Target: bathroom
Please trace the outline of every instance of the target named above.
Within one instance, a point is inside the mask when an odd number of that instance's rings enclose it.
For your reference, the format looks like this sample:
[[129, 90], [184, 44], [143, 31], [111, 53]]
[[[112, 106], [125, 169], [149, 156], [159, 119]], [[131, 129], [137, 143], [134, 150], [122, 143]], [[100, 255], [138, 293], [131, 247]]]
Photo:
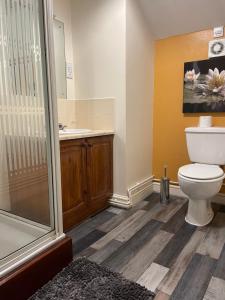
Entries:
[[[224, 64], [225, 48], [224, 18], [225, 2], [204, 1], [204, 11], [202, 9], [203, 1], [188, 1], [101, 0], [0, 0], [0, 171], [0, 300], [27, 299], [33, 294], [32, 299], [46, 299], [54, 294], [55, 299], [70, 299], [75, 285], [77, 289], [76, 299], [100, 299], [124, 299], [122, 284], [116, 288], [102, 278], [107, 278], [105, 267], [113, 274], [109, 281], [119, 273], [127, 280], [127, 299], [136, 299], [140, 291], [140, 299], [225, 300], [225, 192], [223, 180], [224, 176], [225, 154], [224, 144], [225, 124], [224, 93], [225, 87]], [[70, 282], [70, 275], [59, 272], [70, 263], [79, 278], [79, 264], [90, 270], [84, 277], [91, 283], [81, 290], [76, 282]], [[165, 171], [169, 186], [169, 194], [164, 204], [161, 181]], [[214, 91], [210, 95], [204, 84], [211, 78], [219, 78], [220, 85], [213, 86]], [[55, 276], [65, 276], [61, 284], [54, 284], [54, 280], [41, 287]], [[94, 267], [103, 272], [101, 277], [92, 274]]]

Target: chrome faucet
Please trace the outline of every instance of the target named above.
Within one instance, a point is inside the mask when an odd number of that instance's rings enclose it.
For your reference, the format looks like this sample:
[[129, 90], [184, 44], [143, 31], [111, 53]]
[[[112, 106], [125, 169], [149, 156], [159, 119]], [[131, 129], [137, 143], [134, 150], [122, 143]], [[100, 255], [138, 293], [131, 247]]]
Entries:
[[59, 129], [60, 130], [64, 130], [66, 128], [64, 127], [68, 127], [62, 123], [58, 123]]

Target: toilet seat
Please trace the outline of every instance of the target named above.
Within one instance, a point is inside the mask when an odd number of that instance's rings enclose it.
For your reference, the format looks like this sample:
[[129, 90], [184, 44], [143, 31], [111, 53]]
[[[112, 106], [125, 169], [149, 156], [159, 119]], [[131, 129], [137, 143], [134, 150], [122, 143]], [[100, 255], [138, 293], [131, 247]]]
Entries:
[[178, 175], [182, 177], [187, 180], [194, 181], [215, 181], [220, 180], [225, 177], [223, 170], [218, 166], [216, 165], [210, 165], [194, 163], [195, 164], [190, 164], [183, 166], [179, 168]]

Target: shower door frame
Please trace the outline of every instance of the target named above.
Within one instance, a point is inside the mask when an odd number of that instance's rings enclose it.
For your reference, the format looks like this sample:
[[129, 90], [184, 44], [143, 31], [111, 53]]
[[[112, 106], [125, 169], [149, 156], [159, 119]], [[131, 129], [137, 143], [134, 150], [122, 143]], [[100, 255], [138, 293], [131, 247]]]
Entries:
[[48, 114], [49, 133], [50, 135], [48, 141], [50, 143], [51, 157], [50, 163], [51, 165], [52, 183], [51, 181], [52, 189], [52, 196], [50, 200], [54, 202], [49, 206], [53, 207], [52, 213], [54, 217], [54, 230], [50, 231], [50, 232], [5, 258], [1, 267], [0, 264], [0, 279], [7, 274], [30, 260], [56, 243], [65, 238], [65, 234], [63, 232], [62, 211], [61, 190], [61, 182], [60, 159], [59, 145], [58, 122], [57, 103], [55, 79], [55, 65], [54, 58], [53, 35], [53, 4], [52, 0], [41, 0], [42, 6], [42, 15], [40, 16], [43, 20], [43, 29], [44, 37], [42, 38], [44, 46], [45, 58], [45, 65], [47, 84], [47, 90], [45, 94], [48, 108], [47, 114]]

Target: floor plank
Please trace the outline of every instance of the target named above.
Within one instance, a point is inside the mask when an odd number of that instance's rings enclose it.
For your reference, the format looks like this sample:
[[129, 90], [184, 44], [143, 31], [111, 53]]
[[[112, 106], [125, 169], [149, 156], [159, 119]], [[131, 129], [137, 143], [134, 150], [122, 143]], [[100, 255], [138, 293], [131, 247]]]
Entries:
[[146, 224], [152, 219], [152, 215], [150, 212], [146, 212], [141, 216], [142, 217], [135, 220], [135, 221], [130, 224], [130, 226], [126, 227], [116, 238], [117, 241], [124, 242], [128, 241], [132, 236]]
[[156, 300], [169, 300], [170, 296], [160, 291], [155, 295], [157, 296], [153, 299]]
[[111, 207], [108, 208], [107, 211], [112, 213], [118, 215], [123, 212], [124, 212], [124, 209], [116, 207], [111, 206]]
[[174, 292], [170, 298], [172, 300], [202, 300], [204, 296], [214, 270], [217, 261], [213, 259], [208, 256], [204, 256], [199, 254], [195, 254], [192, 259], [187, 269], [178, 284]]
[[94, 249], [90, 247], [89, 247], [87, 248], [86, 248], [80, 252], [74, 255], [74, 259], [81, 257], [85, 257], [88, 258], [95, 253], [96, 253], [96, 249]]
[[225, 280], [225, 243], [221, 252], [221, 254], [217, 263], [216, 269], [214, 273], [214, 276], [222, 279]]
[[218, 212], [215, 217], [212, 223], [210, 224], [208, 232], [205, 239], [202, 241], [197, 250], [197, 253], [204, 255], [208, 255], [213, 258], [218, 259], [220, 255], [225, 242], [225, 213]]
[[88, 258], [92, 261], [100, 264], [105, 260], [113, 253], [118, 249], [121, 247], [122, 243], [116, 240], [112, 240], [104, 247], [97, 251], [95, 249], [95, 253]]
[[161, 222], [153, 220], [151, 220], [134, 235], [117, 250], [108, 258], [102, 264], [110, 268], [115, 271], [120, 272], [120, 271], [124, 265], [126, 265], [131, 258], [148, 242], [153, 238], [155, 234], [159, 231], [162, 224]]
[[130, 216], [134, 213], [129, 210], [127, 211], [122, 213], [118, 215], [116, 215], [112, 218], [103, 224], [97, 227], [98, 230], [108, 233], [109, 232], [115, 228], [119, 225]]
[[121, 223], [115, 228], [106, 234], [103, 238], [99, 239], [96, 243], [91, 246], [96, 249], [100, 249], [103, 247], [113, 239], [114, 239], [124, 230], [130, 226], [131, 226], [131, 224], [141, 217], [142, 217], [145, 212], [146, 211], [140, 210], [136, 211], [136, 212]]
[[210, 282], [206, 292], [203, 300], [224, 300], [225, 298], [225, 281], [221, 279], [214, 277], [213, 276]]
[[168, 244], [166, 248], [162, 250], [162, 252], [156, 257], [155, 262], [166, 267], [170, 268], [182, 250], [188, 242], [196, 229], [196, 227], [192, 225], [186, 223], [185, 222], [176, 234], [175, 234]]
[[87, 248], [101, 238], [105, 235], [105, 233], [98, 230], [94, 230], [88, 234], [84, 237], [80, 239], [77, 241], [73, 241], [73, 254], [76, 255], [80, 252]]
[[175, 261], [170, 270], [165, 278], [161, 283], [159, 287], [160, 290], [169, 295], [171, 295], [175, 289], [178, 283], [188, 266], [199, 244], [203, 238], [204, 238], [205, 234], [204, 232], [196, 231], [183, 249], [178, 257]]
[[82, 238], [88, 234], [92, 231], [96, 229], [99, 225], [103, 224], [109, 220], [110, 220], [116, 215], [111, 212], [107, 212], [109, 211], [105, 210], [90, 218], [88, 219], [76, 227], [66, 232], [66, 234], [74, 240], [78, 240]]
[[161, 228], [164, 230], [172, 233], [176, 233], [181, 227], [185, 222], [185, 216], [187, 212], [188, 203], [186, 202], [174, 215], [169, 221], [165, 223], [165, 225]]
[[187, 200], [183, 198], [174, 198], [176, 199], [172, 199], [170, 203], [167, 205], [162, 205], [161, 203], [157, 204], [157, 206], [159, 209], [154, 212], [153, 210], [154, 208], [151, 210], [152, 214], [152, 218], [153, 218], [156, 220], [167, 223], [171, 217], [182, 207]]
[[148, 243], [141, 248], [139, 252], [136, 253], [130, 260], [121, 270], [122, 273], [127, 279], [135, 281], [142, 275], [151, 264], [154, 260], [158, 254], [166, 245], [169, 241], [173, 235], [173, 234], [163, 231], [160, 230]]
[[125, 220], [131, 216], [140, 209], [143, 210], [148, 203], [147, 201], [141, 201], [138, 203], [133, 207], [129, 209], [124, 209], [123, 212], [115, 216], [103, 224], [97, 227], [98, 230], [105, 232], [109, 232], [111, 231], [118, 226]]
[[142, 208], [147, 211], [150, 211], [156, 204], [160, 202], [160, 197], [158, 193], [152, 193], [150, 196], [145, 199], [145, 202], [147, 202], [147, 205], [146, 205]]
[[[134, 222], [128, 227], [119, 234], [116, 238], [116, 240], [123, 242], [125, 242], [150, 220], [153, 219], [159, 220], [163, 222], [164, 222], [170, 218], [177, 210], [180, 206], [180, 201], [178, 205], [177, 204], [176, 200], [172, 200], [175, 202], [168, 204], [170, 205], [163, 205], [158, 202], [157, 204], [154, 204], [154, 201], [159, 200], [155, 197], [150, 203], [153, 205], [151, 210], [146, 212], [142, 217], [142, 218], [138, 219]], [[185, 202], [181, 201], [183, 207], [184, 203]]]
[[169, 269], [155, 263], [152, 263], [150, 266], [142, 275], [137, 281], [140, 285], [145, 286], [145, 287], [153, 292], [155, 292], [157, 288], [167, 273], [168, 273]]

